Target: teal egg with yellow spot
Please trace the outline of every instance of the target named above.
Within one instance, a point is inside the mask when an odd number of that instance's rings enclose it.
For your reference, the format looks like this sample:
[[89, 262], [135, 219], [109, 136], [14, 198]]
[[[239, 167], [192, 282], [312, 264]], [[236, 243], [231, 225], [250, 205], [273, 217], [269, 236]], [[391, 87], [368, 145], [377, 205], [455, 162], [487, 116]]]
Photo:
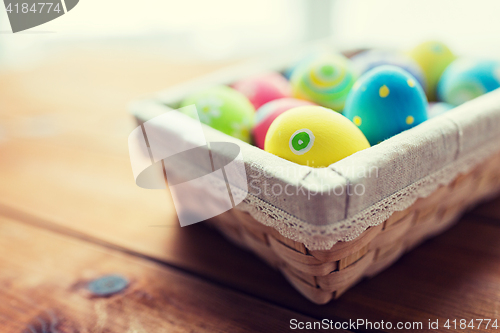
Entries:
[[301, 66], [294, 71], [290, 79], [292, 88], [292, 93], [294, 97], [311, 101], [319, 105], [339, 111], [343, 110], [346, 98], [354, 83], [356, 78], [354, 69], [350, 60], [343, 56], [339, 55], [323, 55]]
[[[253, 106], [247, 98], [241, 93], [227, 86], [216, 86], [200, 91], [188, 97], [180, 103], [182, 107], [194, 104], [198, 113], [198, 117], [201, 122], [210, 126], [226, 134], [230, 135], [248, 143], [251, 142], [251, 131], [254, 122], [255, 110]], [[192, 118], [195, 115], [189, 114]]]
[[361, 130], [372, 145], [379, 143], [401, 132], [411, 128], [427, 120], [427, 99], [422, 87], [412, 75], [398, 67], [386, 65], [378, 67], [367, 72], [357, 80], [346, 101], [344, 115], [354, 123]]

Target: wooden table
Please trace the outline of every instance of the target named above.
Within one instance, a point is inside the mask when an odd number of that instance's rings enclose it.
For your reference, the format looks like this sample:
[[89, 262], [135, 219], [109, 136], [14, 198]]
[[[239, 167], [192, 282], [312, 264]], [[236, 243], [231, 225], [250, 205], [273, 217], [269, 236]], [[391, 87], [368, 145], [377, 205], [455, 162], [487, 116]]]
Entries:
[[[135, 124], [125, 110], [130, 100], [219, 68], [224, 65], [174, 61], [130, 50], [110, 51], [82, 47], [78, 52], [63, 52], [32, 68], [22, 71], [2, 71], [0, 78], [0, 332], [289, 332], [291, 318], [303, 322], [327, 319], [345, 321], [361, 319], [388, 322], [422, 321], [426, 329], [429, 320], [439, 320], [441, 325], [448, 319], [500, 318], [500, 199], [495, 200], [469, 213], [450, 231], [423, 244], [380, 275], [360, 283], [337, 300], [323, 306], [314, 305], [297, 293], [280, 274], [267, 266], [251, 254], [237, 248], [202, 223], [184, 228], [179, 226], [167, 191], [144, 190], [135, 186], [128, 158], [127, 137]], [[88, 283], [108, 274], [119, 274], [128, 280], [128, 286], [118, 294], [102, 297], [88, 290]]]

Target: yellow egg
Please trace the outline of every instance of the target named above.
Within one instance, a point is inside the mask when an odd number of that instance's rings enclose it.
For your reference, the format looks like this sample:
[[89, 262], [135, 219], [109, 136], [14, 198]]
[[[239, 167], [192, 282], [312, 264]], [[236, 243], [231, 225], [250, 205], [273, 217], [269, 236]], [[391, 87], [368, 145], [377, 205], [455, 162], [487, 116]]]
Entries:
[[423, 71], [426, 83], [426, 88], [428, 97], [431, 101], [436, 99], [436, 91], [438, 82], [443, 72], [446, 68], [456, 57], [445, 44], [435, 41], [428, 41], [418, 45], [409, 52], [409, 56], [415, 60], [419, 64]]
[[326, 167], [356, 152], [371, 147], [361, 131], [348, 119], [342, 115], [329, 109], [318, 106], [303, 106], [291, 109], [277, 117], [270, 126], [265, 141], [265, 150], [275, 155], [296, 163], [313, 167]]

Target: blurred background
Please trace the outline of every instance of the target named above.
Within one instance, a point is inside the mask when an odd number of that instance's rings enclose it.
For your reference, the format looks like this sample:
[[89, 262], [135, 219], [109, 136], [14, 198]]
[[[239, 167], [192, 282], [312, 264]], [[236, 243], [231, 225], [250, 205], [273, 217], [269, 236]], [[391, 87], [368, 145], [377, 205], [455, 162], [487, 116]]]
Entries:
[[446, 42], [456, 53], [496, 57], [500, 55], [500, 2], [493, 0], [430, 0], [412, 1], [390, 0], [276, 0], [272, 1], [262, 0], [214, 0], [210, 1], [196, 0], [175, 1], [169, 0], [145, 0], [138, 2], [114, 0], [100, 1], [82, 0], [74, 10], [53, 21], [17, 34], [11, 34], [5, 10], [0, 10], [0, 59], [3, 66], [26, 65], [40, 60], [63, 47], [86, 47], [90, 42], [94, 45], [101, 43], [101, 47], [132, 47], [136, 50], [161, 54], [184, 59], [190, 58], [203, 61], [224, 60], [258, 55], [284, 47], [319, 38], [330, 37], [339, 47], [382, 46], [405, 48], [429, 38], [439, 39]]

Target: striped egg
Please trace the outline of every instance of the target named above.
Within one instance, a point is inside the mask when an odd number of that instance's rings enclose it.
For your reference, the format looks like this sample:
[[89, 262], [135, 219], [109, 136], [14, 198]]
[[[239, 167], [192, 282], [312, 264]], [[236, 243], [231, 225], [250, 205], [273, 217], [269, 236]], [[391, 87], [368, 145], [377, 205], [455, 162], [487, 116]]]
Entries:
[[285, 78], [289, 80], [291, 79], [291, 77], [296, 70], [296, 69], [308, 64], [321, 56], [323, 54], [316, 52], [317, 53], [311, 52], [294, 63], [292, 63], [289, 67], [285, 69], [283, 75], [284, 73]]
[[317, 104], [339, 111], [343, 110], [346, 98], [355, 81], [356, 76], [350, 60], [340, 55], [327, 55], [314, 60], [295, 70], [291, 78], [292, 92], [294, 97], [311, 101]]
[[448, 66], [441, 78], [438, 85], [438, 96], [441, 101], [457, 106], [463, 103], [500, 87], [500, 62], [492, 60], [479, 60], [457, 59]]

